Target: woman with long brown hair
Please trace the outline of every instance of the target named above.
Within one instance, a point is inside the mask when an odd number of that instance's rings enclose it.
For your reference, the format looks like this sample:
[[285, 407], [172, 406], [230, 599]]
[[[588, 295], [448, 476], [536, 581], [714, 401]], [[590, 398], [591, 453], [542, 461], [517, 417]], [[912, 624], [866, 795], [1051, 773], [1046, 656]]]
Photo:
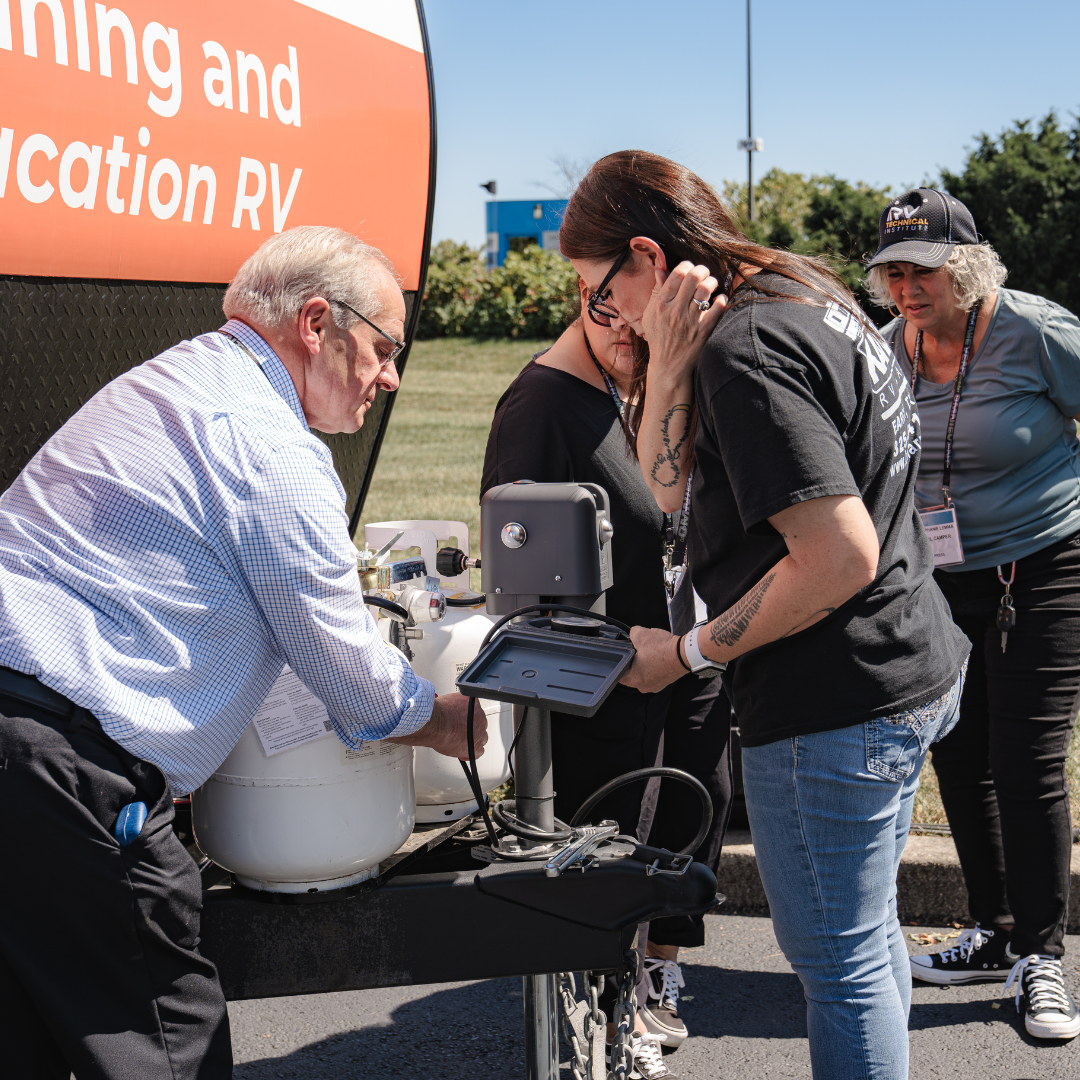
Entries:
[[[480, 496], [493, 486], [525, 479], [540, 482], [587, 482], [601, 485], [608, 493], [613, 526], [613, 583], [606, 596], [607, 613], [626, 623], [689, 630], [693, 615], [680, 624], [679, 613], [669, 615], [663, 559], [669, 527], [642, 478], [631, 449], [633, 430], [624, 419], [631, 390], [635, 335], [626, 325], [617, 331], [598, 325], [584, 315], [588, 292], [581, 292], [582, 312], [551, 347], [536, 354], [510, 385], [497, 404], [485, 456]], [[590, 794], [619, 775], [647, 766], [663, 764], [683, 769], [700, 779], [713, 797], [713, 824], [694, 856], [716, 869], [730, 806], [731, 785], [729, 760], [730, 708], [715, 672], [684, 676], [658, 693], [647, 694], [620, 685], [590, 720], [559, 712], [552, 713], [552, 755], [556, 815], [568, 822]], [[636, 1073], [650, 1080], [672, 1076], [659, 1051], [677, 1049], [688, 1033], [677, 1007], [683, 980], [677, 960], [679, 948], [704, 945], [704, 917], [678, 916], [654, 920], [649, 927], [637, 1017], [639, 1029], [632, 1041]], [[613, 793], [595, 808], [593, 817], [618, 820], [621, 830], [659, 847], [679, 850], [692, 837], [701, 813], [696, 795], [681, 784], [665, 783], [658, 794], [641, 782]], [[693, 596], [691, 583], [682, 580], [678, 595]], [[610, 1000], [600, 1006], [611, 1013], [615, 988], [609, 985]]]
[[587, 313], [617, 331], [628, 325], [649, 343], [647, 392], [635, 403], [643, 474], [663, 510], [680, 506], [692, 467], [689, 562], [710, 619], [683, 636], [639, 626], [632, 634], [638, 654], [626, 681], [653, 692], [689, 671], [725, 666], [724, 680], [742, 731], [744, 787], [759, 866], [781, 948], [805, 985], [813, 1074], [819, 1080], [900, 1080], [908, 1074], [906, 1025], [912, 980], [895, 906], [895, 872], [907, 835], [918, 774], [928, 746], [955, 722], [968, 648], [932, 578], [932, 554], [912, 503], [919, 450], [917, 419], [908, 385], [893, 357], [843, 284], [820, 261], [755, 245], [743, 235], [710, 187], [688, 170], [656, 155], [631, 150], [603, 158], [589, 171], [569, 204], [560, 236], [561, 247], [591, 291]]

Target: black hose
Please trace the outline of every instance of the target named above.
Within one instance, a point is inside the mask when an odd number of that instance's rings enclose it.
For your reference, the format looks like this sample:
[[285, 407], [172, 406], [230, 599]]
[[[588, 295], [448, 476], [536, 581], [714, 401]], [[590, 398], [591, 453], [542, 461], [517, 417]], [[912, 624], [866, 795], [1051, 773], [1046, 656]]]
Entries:
[[487, 802], [480, 784], [476, 760], [474, 732], [474, 717], [476, 701], [476, 697], [470, 697], [467, 712], [467, 746], [469, 757], [468, 763], [461, 761], [462, 766], [465, 772], [475, 799], [481, 812], [485, 827], [492, 845], [497, 844], [497, 836], [488, 814]]
[[711, 796], [700, 780], [685, 771], [671, 767], [660, 766], [640, 769], [619, 776], [599, 788], [583, 802], [574, 815], [570, 823], [571, 828], [578, 825], [593, 808], [604, 798], [615, 790], [634, 782], [656, 776], [679, 780], [691, 787], [699, 797], [703, 811], [701, 823], [696, 834], [691, 842], [676, 853], [682, 855], [693, 855], [704, 840], [711, 827], [714, 813]]
[[486, 594], [480, 594], [472, 598], [456, 597], [445, 597], [447, 606], [452, 607], [475, 607], [486, 603]]
[[[498, 825], [506, 831], [525, 839], [543, 842], [561, 842], [569, 840], [572, 836], [571, 827], [556, 819], [556, 826], [563, 827], [552, 832], [548, 832], [524, 822], [516, 816], [516, 800], [504, 800], [492, 806], [492, 815]], [[504, 808], [506, 807], [513, 807], [513, 812]]]
[[402, 605], [379, 596], [368, 594], [363, 594], [364, 605], [379, 607], [386, 611], [396, 621], [407, 623], [410, 618], [409, 613]]

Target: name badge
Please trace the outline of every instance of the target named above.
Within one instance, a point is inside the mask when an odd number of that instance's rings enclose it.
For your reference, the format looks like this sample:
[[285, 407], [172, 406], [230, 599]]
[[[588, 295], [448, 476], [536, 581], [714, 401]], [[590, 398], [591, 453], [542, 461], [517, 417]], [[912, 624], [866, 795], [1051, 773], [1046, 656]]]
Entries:
[[922, 519], [924, 527], [932, 548], [935, 568], [962, 564], [965, 560], [962, 547], [955, 507], [935, 507], [918, 511]]

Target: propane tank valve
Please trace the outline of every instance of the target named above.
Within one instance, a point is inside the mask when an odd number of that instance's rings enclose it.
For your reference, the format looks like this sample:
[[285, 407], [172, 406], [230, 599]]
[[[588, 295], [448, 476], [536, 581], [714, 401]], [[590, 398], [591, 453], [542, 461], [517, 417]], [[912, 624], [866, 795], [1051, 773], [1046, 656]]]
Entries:
[[446, 597], [439, 591], [422, 590], [411, 585], [406, 585], [397, 596], [397, 600], [409, 613], [414, 624], [437, 622], [442, 620], [446, 613]]
[[481, 560], [469, 558], [464, 552], [457, 548], [448, 546], [439, 549], [436, 556], [436, 567], [438, 575], [442, 578], [450, 578], [458, 576], [467, 569], [481, 569]]

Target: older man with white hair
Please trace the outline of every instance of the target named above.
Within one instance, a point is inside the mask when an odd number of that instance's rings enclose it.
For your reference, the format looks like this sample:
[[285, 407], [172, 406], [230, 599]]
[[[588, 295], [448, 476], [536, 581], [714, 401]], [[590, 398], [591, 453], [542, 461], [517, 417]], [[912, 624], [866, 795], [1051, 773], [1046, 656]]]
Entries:
[[[355, 432], [381, 389], [395, 391], [406, 307], [389, 263], [382, 253], [339, 229], [303, 226], [273, 237], [245, 262], [225, 295], [223, 328], [177, 345], [109, 383], [48, 441], [0, 499], [0, 812], [7, 823], [5, 856], [24, 886], [0, 891], [0, 1034], [5, 1076], [17, 1080], [165, 1077], [210, 1080], [232, 1074], [228, 1019], [215, 968], [198, 951], [201, 892], [198, 871], [171, 829], [173, 795], [200, 786], [226, 757], [287, 662], [325, 704], [337, 735], [348, 746], [385, 738], [465, 756], [465, 698], [439, 697], [379, 635], [363, 603], [341, 486], [328, 449], [310, 431]], [[146, 822], [128, 822], [134, 804], [146, 805]], [[486, 739], [479, 714], [477, 745]]]

